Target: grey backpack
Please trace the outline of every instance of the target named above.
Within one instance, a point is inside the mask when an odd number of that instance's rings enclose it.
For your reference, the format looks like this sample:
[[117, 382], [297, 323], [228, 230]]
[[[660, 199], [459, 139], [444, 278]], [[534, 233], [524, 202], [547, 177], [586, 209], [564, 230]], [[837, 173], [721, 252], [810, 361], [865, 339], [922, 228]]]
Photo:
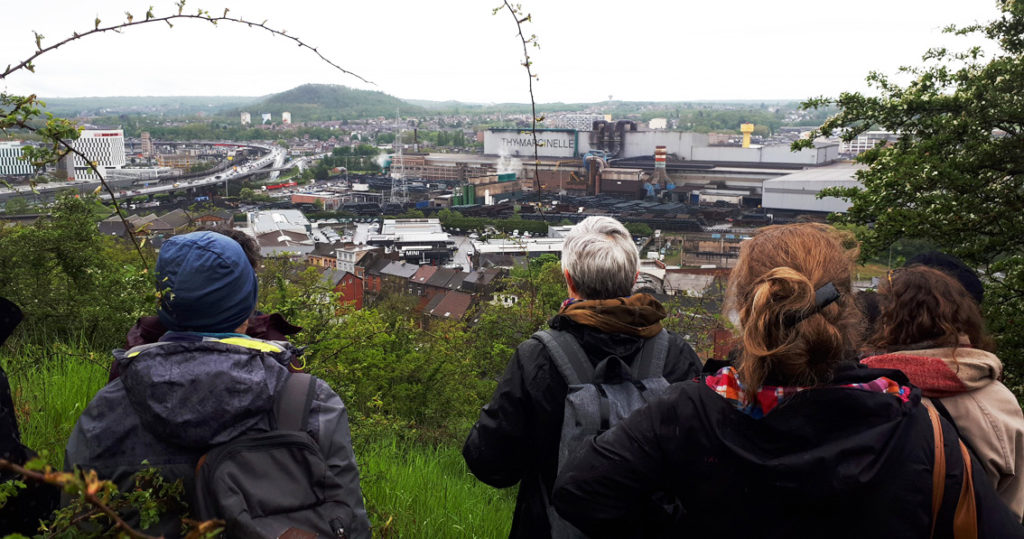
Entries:
[[316, 379], [305, 373], [292, 373], [275, 397], [270, 431], [243, 435], [214, 448], [201, 457], [196, 467], [194, 517], [200, 520], [221, 519], [226, 521], [226, 537], [265, 538], [347, 538], [345, 529], [353, 520], [353, 511], [343, 496], [344, 487], [329, 470], [318, 444], [305, 430], [316, 387]]
[[[568, 384], [559, 448], [558, 469], [559, 474], [565, 464], [581, 447], [585, 441], [609, 429], [651, 400], [664, 393], [669, 385], [663, 374], [668, 352], [668, 333], [664, 330], [646, 341], [631, 368], [618, 356], [608, 356], [594, 366], [576, 339], [566, 331], [546, 330], [534, 333], [532, 337], [543, 343], [558, 371]], [[559, 516], [547, 498], [546, 489], [542, 487], [553, 539], [587, 537]]]

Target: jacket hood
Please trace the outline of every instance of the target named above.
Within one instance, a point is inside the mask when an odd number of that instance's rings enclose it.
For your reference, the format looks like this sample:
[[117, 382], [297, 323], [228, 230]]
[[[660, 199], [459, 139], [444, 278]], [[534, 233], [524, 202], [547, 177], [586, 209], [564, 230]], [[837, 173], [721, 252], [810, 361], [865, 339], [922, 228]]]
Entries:
[[866, 365], [878, 368], [898, 369], [906, 373], [912, 383], [921, 388], [925, 397], [941, 398], [980, 389], [1000, 379], [1002, 372], [1002, 364], [997, 356], [984, 350], [964, 346], [960, 347], [932, 348], [905, 350], [866, 358], [861, 361]]
[[905, 453], [920, 433], [909, 418], [916, 407], [920, 406], [920, 392], [913, 388], [907, 401], [892, 395], [836, 385], [865, 383], [885, 376], [904, 386], [909, 381], [898, 371], [852, 367], [838, 371], [829, 387], [811, 388], [789, 397], [761, 419], [756, 419], [736, 409], [734, 405], [701, 383], [697, 422], [714, 431], [713, 437], [735, 464], [730, 467], [737, 480], [763, 491], [766, 497], [786, 492], [786, 496], [806, 500], [822, 500], [851, 495], [866, 488], [877, 488], [887, 480], [887, 469], [903, 461]]
[[265, 421], [273, 406], [273, 396], [288, 374], [285, 365], [292, 359], [294, 351], [290, 344], [237, 338], [194, 342], [161, 342], [140, 346], [127, 351], [114, 351], [121, 369], [121, 378], [129, 402], [140, 418], [142, 425], [156, 437], [187, 447], [202, 447], [225, 442]]

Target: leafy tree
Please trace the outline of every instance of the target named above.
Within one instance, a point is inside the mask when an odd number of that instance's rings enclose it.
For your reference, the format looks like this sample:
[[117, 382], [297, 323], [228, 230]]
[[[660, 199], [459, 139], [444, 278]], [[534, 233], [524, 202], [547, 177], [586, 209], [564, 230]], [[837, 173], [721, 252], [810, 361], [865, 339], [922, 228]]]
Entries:
[[124, 334], [137, 317], [153, 309], [152, 285], [146, 275], [148, 268], [140, 267], [139, 259], [112, 238], [102, 236], [98, 231], [91, 201], [67, 195], [59, 199], [51, 210], [51, 217], [32, 224], [0, 227], [0, 290], [26, 312], [26, 320], [20, 333], [26, 341], [38, 340], [46, 342], [56, 336], [74, 335], [93, 345], [108, 349], [123, 343]]
[[650, 236], [654, 233], [650, 226], [644, 223], [632, 223], [628, 222], [624, 224], [625, 228], [634, 236]]
[[27, 201], [24, 197], [12, 197], [5, 203], [5, 212], [11, 214], [16, 214], [27, 213], [29, 205]]
[[[844, 92], [838, 99], [815, 98], [804, 103], [805, 109], [834, 105], [840, 111], [821, 125], [813, 136], [838, 134], [849, 141], [868, 129], [879, 128], [899, 134], [895, 142], [878, 146], [858, 158], [870, 167], [857, 173], [862, 187], [832, 189], [822, 194], [847, 198], [854, 204], [840, 221], [872, 226], [861, 230], [865, 257], [880, 255], [901, 238], [925, 239], [984, 271], [986, 283], [985, 313], [1001, 347], [999, 353], [1019, 382], [1024, 364], [1024, 221], [1024, 102], [1020, 97], [1024, 82], [1024, 2], [1002, 1], [1000, 17], [992, 22], [959, 28], [951, 26], [945, 31], [959, 35], [980, 35], [990, 40], [994, 53], [988, 58], [979, 46], [958, 53], [941, 48], [927, 51], [921, 66], [901, 68], [900, 73], [913, 79], [904, 86], [877, 72], [866, 78], [878, 96]], [[794, 147], [810, 147], [811, 140], [797, 142]]]

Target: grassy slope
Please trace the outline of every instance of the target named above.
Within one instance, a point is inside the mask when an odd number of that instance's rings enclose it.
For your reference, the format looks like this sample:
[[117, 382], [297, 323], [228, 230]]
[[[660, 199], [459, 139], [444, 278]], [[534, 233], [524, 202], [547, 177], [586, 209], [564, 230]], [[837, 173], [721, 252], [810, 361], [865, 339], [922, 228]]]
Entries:
[[[448, 445], [432, 447], [382, 440], [355, 449], [360, 466], [363, 492], [375, 531], [375, 537], [397, 537], [436, 538], [459, 537], [492, 538], [507, 537], [514, 505], [514, 490], [497, 491], [475, 480], [467, 470], [457, 447]], [[106, 356], [94, 355], [91, 361], [82, 353], [55, 354], [47, 350], [50, 360], [43, 363], [23, 354], [16, 358], [0, 355], [10, 379], [18, 413], [23, 443], [40, 452], [48, 452], [50, 462], [56, 466], [62, 465], [64, 445], [77, 418], [93, 395], [107, 382]]]

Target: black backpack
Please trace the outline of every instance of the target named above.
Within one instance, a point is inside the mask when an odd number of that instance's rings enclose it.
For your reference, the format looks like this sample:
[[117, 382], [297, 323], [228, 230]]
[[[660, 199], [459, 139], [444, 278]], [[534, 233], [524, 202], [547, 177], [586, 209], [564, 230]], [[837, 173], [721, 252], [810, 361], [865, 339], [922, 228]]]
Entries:
[[[543, 343], [557, 369], [568, 385], [559, 448], [558, 473], [587, 440], [609, 429], [651, 400], [664, 393], [669, 385], [663, 374], [668, 352], [669, 334], [664, 330], [646, 341], [630, 369], [619, 356], [610, 355], [594, 366], [576, 339], [566, 331], [546, 330], [534, 333], [532, 337]], [[586, 536], [559, 516], [548, 499], [546, 490], [542, 485], [540, 490], [543, 494], [553, 539], [582, 538]]]
[[353, 511], [341, 494], [344, 487], [329, 470], [318, 444], [305, 430], [316, 387], [316, 379], [305, 373], [292, 373], [275, 397], [270, 431], [243, 435], [214, 448], [200, 458], [196, 467], [193, 515], [200, 520], [223, 519], [226, 523], [227, 537], [264, 538], [346, 538], [346, 528], [353, 520]]

